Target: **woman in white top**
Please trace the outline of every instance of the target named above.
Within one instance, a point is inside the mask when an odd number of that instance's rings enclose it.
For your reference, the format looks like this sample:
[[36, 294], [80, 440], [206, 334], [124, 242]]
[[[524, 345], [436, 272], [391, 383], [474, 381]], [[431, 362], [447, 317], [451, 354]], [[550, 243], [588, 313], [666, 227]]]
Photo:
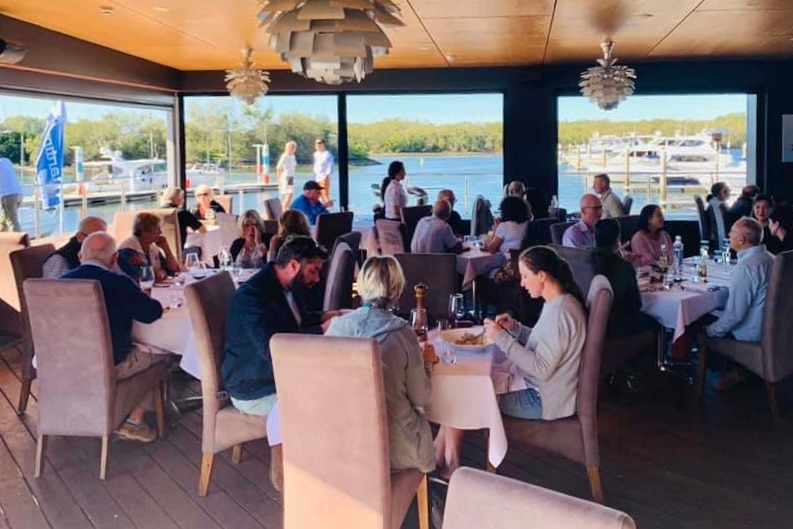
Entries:
[[280, 157], [276, 166], [276, 173], [278, 178], [279, 188], [279, 192], [282, 197], [282, 210], [287, 210], [290, 206], [293, 198], [294, 190], [294, 180], [297, 166], [295, 154], [297, 145], [295, 141], [288, 141], [285, 145], [284, 151]]
[[500, 205], [501, 217], [497, 225], [493, 236], [488, 243], [485, 250], [492, 253], [502, 253], [508, 256], [511, 250], [521, 249], [526, 232], [527, 222], [531, 219], [529, 207], [523, 199], [513, 196], [508, 196], [503, 199]]
[[[524, 379], [526, 388], [499, 396], [499, 407], [503, 415], [524, 419], [554, 420], [574, 414], [580, 361], [586, 335], [586, 316], [582, 294], [574, 280], [569, 264], [550, 247], [537, 246], [524, 250], [519, 259], [521, 285], [532, 298], [543, 298], [545, 303], [539, 319], [533, 328], [523, 326], [507, 314], [498, 315], [495, 320], [486, 319], [484, 323], [486, 334], [514, 365], [515, 372]], [[435, 441], [436, 464], [450, 475], [459, 465], [463, 431], [442, 426]]]
[[407, 206], [408, 200], [408, 195], [401, 182], [406, 176], [406, 171], [404, 165], [401, 161], [394, 161], [389, 165], [388, 176], [390, 180], [384, 192], [383, 196], [386, 219], [402, 222], [402, 209]]

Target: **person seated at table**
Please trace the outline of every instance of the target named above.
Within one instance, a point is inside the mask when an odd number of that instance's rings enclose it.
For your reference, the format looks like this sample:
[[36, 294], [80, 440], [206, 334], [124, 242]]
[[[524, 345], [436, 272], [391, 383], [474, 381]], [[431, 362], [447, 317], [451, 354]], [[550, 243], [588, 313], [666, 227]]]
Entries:
[[637, 223], [638, 230], [631, 239], [632, 262], [637, 266], [656, 265], [662, 255], [666, 256], [668, 264], [672, 264], [674, 260], [674, 252], [672, 239], [664, 229], [664, 217], [662, 208], [657, 205], [650, 204], [642, 207]]
[[728, 223], [728, 218], [727, 201], [731, 195], [731, 191], [728, 185], [723, 182], [716, 182], [711, 186], [711, 190], [706, 199], [708, 207], [708, 213], [711, 224], [711, 231], [713, 238], [718, 240], [719, 234], [723, 233], [725, 238], [729, 230]]
[[742, 188], [741, 194], [735, 201], [728, 211], [728, 217], [730, 225], [740, 218], [746, 216], [751, 216], [755, 198], [760, 194], [760, 188], [755, 185], [747, 185]]
[[521, 249], [526, 232], [528, 222], [531, 218], [529, 208], [525, 200], [516, 196], [507, 196], [502, 201], [500, 205], [501, 218], [496, 225], [494, 233], [484, 249], [491, 253], [501, 253], [508, 256], [511, 250]]
[[[503, 414], [514, 418], [552, 420], [573, 415], [575, 410], [579, 365], [586, 335], [587, 318], [582, 294], [574, 279], [569, 264], [548, 246], [535, 246], [524, 251], [519, 258], [521, 285], [533, 299], [542, 298], [545, 303], [537, 323], [531, 328], [524, 326], [507, 314], [498, 315], [495, 320], [484, 319], [485, 333], [512, 363], [527, 385], [526, 389], [499, 395], [499, 408]], [[463, 431], [442, 425], [434, 441], [436, 464], [449, 476], [459, 466]]]
[[377, 340], [382, 361], [390, 446], [390, 461], [392, 471], [416, 469], [427, 474], [436, 468], [430, 427], [422, 409], [429, 404], [430, 390], [430, 380], [424, 366], [421, 348], [416, 335], [407, 322], [390, 311], [391, 305], [398, 300], [405, 287], [405, 279], [399, 264], [392, 256], [375, 256], [369, 258], [363, 265], [357, 280], [358, 290], [363, 303], [357, 310], [335, 318], [331, 322], [325, 335], [370, 338]]
[[46, 279], [58, 279], [69, 270], [77, 268], [80, 264], [79, 253], [83, 242], [91, 233], [102, 231], [107, 231], [107, 224], [105, 220], [99, 217], [93, 216], [87, 216], [80, 221], [77, 232], [72, 236], [66, 244], [59, 248], [44, 261], [42, 268], [42, 277]]
[[443, 189], [438, 193], [437, 200], [444, 200], [448, 201], [451, 207], [451, 212], [447, 221], [455, 235], [461, 236], [467, 233], [467, 231], [464, 227], [462, 219], [459, 213], [454, 208], [456, 201], [456, 197], [453, 191], [449, 189]]
[[307, 217], [301, 212], [294, 209], [283, 211], [279, 219], [279, 223], [278, 232], [270, 239], [268, 255], [268, 261], [274, 261], [280, 248], [283, 243], [289, 236], [296, 235], [311, 237], [311, 232]]
[[177, 274], [180, 270], [180, 266], [161, 230], [161, 219], [158, 215], [147, 212], [141, 212], [136, 215], [133, 227], [133, 235], [122, 242], [119, 246], [119, 254], [118, 265], [122, 271], [137, 282], [140, 276], [140, 268], [144, 266], [153, 266], [155, 281], [161, 281], [169, 275]]
[[322, 186], [315, 181], [311, 180], [305, 183], [303, 187], [303, 193], [292, 201], [291, 209], [302, 212], [308, 220], [311, 226], [316, 224], [317, 217], [321, 214], [328, 213], [328, 209], [320, 202], [320, 193]]
[[399, 161], [394, 161], [390, 163], [388, 170], [388, 177], [389, 181], [382, 194], [386, 219], [401, 222], [403, 222], [402, 211], [408, 204], [408, 194], [401, 182], [406, 178], [406, 171], [403, 162]]
[[[128, 277], [112, 271], [119, 257], [114, 239], [103, 230], [87, 235], [82, 244], [80, 253], [81, 265], [63, 275], [61, 279], [89, 279], [98, 281], [101, 285], [105, 303], [113, 348], [113, 359], [116, 379], [120, 381], [146, 369], [155, 363], [166, 360], [167, 355], [154, 355], [139, 348], [131, 342], [133, 320], [145, 323], [151, 323], [161, 318], [163, 311], [160, 302], [143, 293], [136, 283]], [[140, 405], [133, 410], [124, 423], [115, 433], [123, 439], [144, 442], [153, 442], [157, 436], [156, 431], [144, 422], [145, 409], [151, 405], [151, 397], [147, 397]], [[75, 324], [79, 326], [79, 309], [75, 315]]]
[[564, 232], [562, 240], [563, 246], [581, 248], [590, 248], [595, 245], [594, 234], [594, 228], [601, 217], [603, 207], [599, 198], [593, 194], [584, 194], [580, 200], [580, 218], [579, 222], [571, 226]]
[[[768, 252], [763, 244], [763, 229], [758, 221], [744, 216], [734, 223], [729, 234], [730, 246], [738, 255], [737, 265], [731, 268], [728, 298], [722, 314], [717, 320], [706, 327], [705, 331], [708, 337], [727, 338], [739, 341], [756, 342], [761, 341], [763, 312], [767, 294], [767, 289], [773, 267], [774, 257]], [[743, 381], [747, 373], [727, 358], [714, 359], [716, 355], [708, 355], [708, 366], [723, 373], [720, 379], [713, 387], [718, 391], [724, 391]]]
[[545, 193], [541, 189], [534, 187], [526, 187], [525, 198], [529, 204], [532, 212], [535, 219], [544, 218], [548, 218], [550, 215], [549, 209], [550, 203], [546, 197]]
[[793, 208], [789, 205], [785, 204], [776, 206], [769, 216], [768, 226], [770, 234], [777, 241], [773, 245], [773, 250], [769, 248], [772, 253], [778, 253], [793, 250]]
[[625, 216], [625, 211], [622, 201], [615, 195], [610, 187], [610, 179], [607, 174], [603, 173], [595, 175], [593, 182], [593, 190], [599, 197], [603, 206], [601, 218], [615, 218]]
[[611, 218], [600, 220], [595, 227], [595, 245], [592, 251], [592, 255], [595, 275], [603, 275], [608, 279], [613, 291], [613, 300], [608, 322], [607, 333], [608, 338], [619, 338], [642, 333], [648, 330], [655, 330], [658, 326], [653, 319], [640, 312], [642, 305], [641, 295], [639, 289], [636, 270], [633, 264], [621, 256], [620, 226], [617, 220]]
[[771, 236], [769, 225], [769, 215], [774, 207], [774, 202], [771, 196], [762, 194], [757, 196], [752, 206], [752, 217], [758, 221], [763, 227], [763, 241], [767, 249], [772, 253], [779, 253], [776, 251], [777, 239]]
[[451, 210], [451, 204], [445, 200], [439, 200], [434, 204], [431, 216], [421, 218], [417, 224], [411, 244], [411, 253], [462, 253], [462, 245], [453, 232], [451, 226], [447, 223]]
[[[276, 402], [276, 389], [269, 345], [271, 337], [277, 333], [321, 333], [321, 324], [327, 324], [330, 318], [340, 313], [336, 312], [317, 313], [307, 311], [296, 291], [299, 287], [310, 288], [319, 283], [321, 270], [328, 255], [327, 250], [309, 237], [291, 236], [282, 244], [274, 261], [268, 263], [234, 293], [228, 314], [224, 349], [225, 353], [221, 368], [221, 375], [233, 406], [241, 412], [255, 415], [268, 416]], [[270, 478], [277, 490], [281, 490], [282, 476], [282, 456], [280, 440], [271, 438]]]
[[513, 180], [506, 185], [504, 191], [504, 197], [517, 197], [523, 199], [525, 198], [525, 192], [526, 190], [525, 185], [522, 181], [518, 180]]
[[230, 248], [230, 252], [233, 262], [242, 268], [261, 268], [267, 260], [268, 248], [263, 242], [263, 222], [259, 214], [256, 210], [249, 210], [239, 217], [238, 226], [240, 237], [234, 240]]
[[[181, 243], [186, 246], [188, 229], [194, 232], [205, 232], [206, 228], [200, 221], [193, 212], [184, 209], [184, 193], [182, 189], [175, 187], [169, 187], [164, 190], [161, 197], [160, 204], [161, 208], [173, 208], [177, 209], [177, 218], [179, 225]], [[192, 248], [187, 249], [192, 251]]]
[[214, 190], [209, 186], [204, 184], [197, 187], [195, 191], [196, 202], [196, 206], [191, 209], [191, 213], [200, 220], [207, 220], [214, 219], [215, 213], [226, 213], [224, 207], [219, 203], [214, 200]]

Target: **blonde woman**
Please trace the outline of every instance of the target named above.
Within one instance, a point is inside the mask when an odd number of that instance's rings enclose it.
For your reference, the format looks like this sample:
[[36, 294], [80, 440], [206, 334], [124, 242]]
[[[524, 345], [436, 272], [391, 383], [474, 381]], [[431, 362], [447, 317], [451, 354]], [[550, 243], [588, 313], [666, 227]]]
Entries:
[[391, 256], [374, 256], [365, 262], [358, 277], [358, 290], [363, 302], [362, 308], [332, 319], [326, 335], [371, 338], [377, 340], [382, 361], [389, 430], [391, 468], [394, 472], [415, 468], [427, 474], [436, 468], [430, 427], [422, 409], [428, 404], [430, 394], [430, 379], [424, 368], [422, 353], [417, 337], [406, 321], [392, 314], [389, 308], [400, 296], [405, 286], [404, 275], [397, 261]]
[[284, 241], [291, 235], [311, 236], [309, 223], [307, 217], [300, 211], [291, 209], [283, 212], [279, 220], [279, 226], [278, 233], [271, 238], [268, 255], [268, 261], [274, 261], [279, 249]]
[[294, 181], [297, 164], [295, 155], [297, 146], [296, 141], [288, 141], [285, 145], [284, 151], [280, 157], [276, 166], [276, 173], [278, 178], [279, 192], [282, 198], [282, 210], [286, 210], [290, 208], [294, 193]]
[[231, 257], [237, 265], [243, 268], [261, 268], [266, 261], [268, 249], [266, 245], [263, 241], [263, 222], [259, 214], [256, 210], [248, 210], [238, 219], [238, 225], [240, 237], [233, 242], [230, 249]]
[[196, 205], [191, 211], [199, 220], [205, 220], [213, 218], [215, 213], [226, 213], [226, 212], [222, 205], [214, 200], [214, 193], [211, 187], [207, 185], [200, 185], [195, 189]]

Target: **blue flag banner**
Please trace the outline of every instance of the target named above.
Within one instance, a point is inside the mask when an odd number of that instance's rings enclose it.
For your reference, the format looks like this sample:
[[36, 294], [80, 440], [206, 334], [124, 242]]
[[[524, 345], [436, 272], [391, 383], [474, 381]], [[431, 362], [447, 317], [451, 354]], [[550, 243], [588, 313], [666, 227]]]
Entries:
[[60, 190], [63, 173], [64, 151], [64, 135], [66, 120], [65, 104], [59, 100], [55, 105], [48, 118], [42, 137], [42, 143], [36, 160], [37, 176], [37, 181], [42, 190], [41, 195], [42, 207], [46, 209], [58, 206], [61, 201]]

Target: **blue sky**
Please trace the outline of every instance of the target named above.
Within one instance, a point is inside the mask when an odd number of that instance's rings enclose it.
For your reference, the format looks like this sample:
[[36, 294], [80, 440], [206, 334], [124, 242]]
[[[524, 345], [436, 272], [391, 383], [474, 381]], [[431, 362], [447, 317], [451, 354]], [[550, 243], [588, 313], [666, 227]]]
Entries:
[[[352, 123], [365, 123], [392, 118], [401, 118], [442, 124], [463, 121], [484, 122], [502, 120], [503, 98], [501, 94], [454, 94], [456, 95], [348, 96], [348, 116]], [[559, 119], [567, 121], [581, 119], [593, 120], [608, 119], [615, 121], [661, 118], [702, 120], [733, 112], [746, 111], [747, 95], [649, 96], [632, 96], [612, 112], [603, 111], [583, 97], [562, 97], [559, 102]], [[336, 111], [336, 96], [265, 96], [256, 103], [263, 107], [272, 106], [276, 114], [295, 112], [302, 112], [315, 116], [323, 116], [335, 121]], [[51, 100], [0, 95], [0, 120], [13, 115], [30, 115], [45, 118], [53, 104]], [[149, 114], [153, 112], [129, 107], [117, 107], [67, 101], [67, 114], [71, 120], [96, 118], [111, 110]], [[187, 108], [194, 101], [201, 104], [218, 100], [218, 97], [192, 97], [187, 100]], [[238, 108], [240, 103], [233, 103]]]

